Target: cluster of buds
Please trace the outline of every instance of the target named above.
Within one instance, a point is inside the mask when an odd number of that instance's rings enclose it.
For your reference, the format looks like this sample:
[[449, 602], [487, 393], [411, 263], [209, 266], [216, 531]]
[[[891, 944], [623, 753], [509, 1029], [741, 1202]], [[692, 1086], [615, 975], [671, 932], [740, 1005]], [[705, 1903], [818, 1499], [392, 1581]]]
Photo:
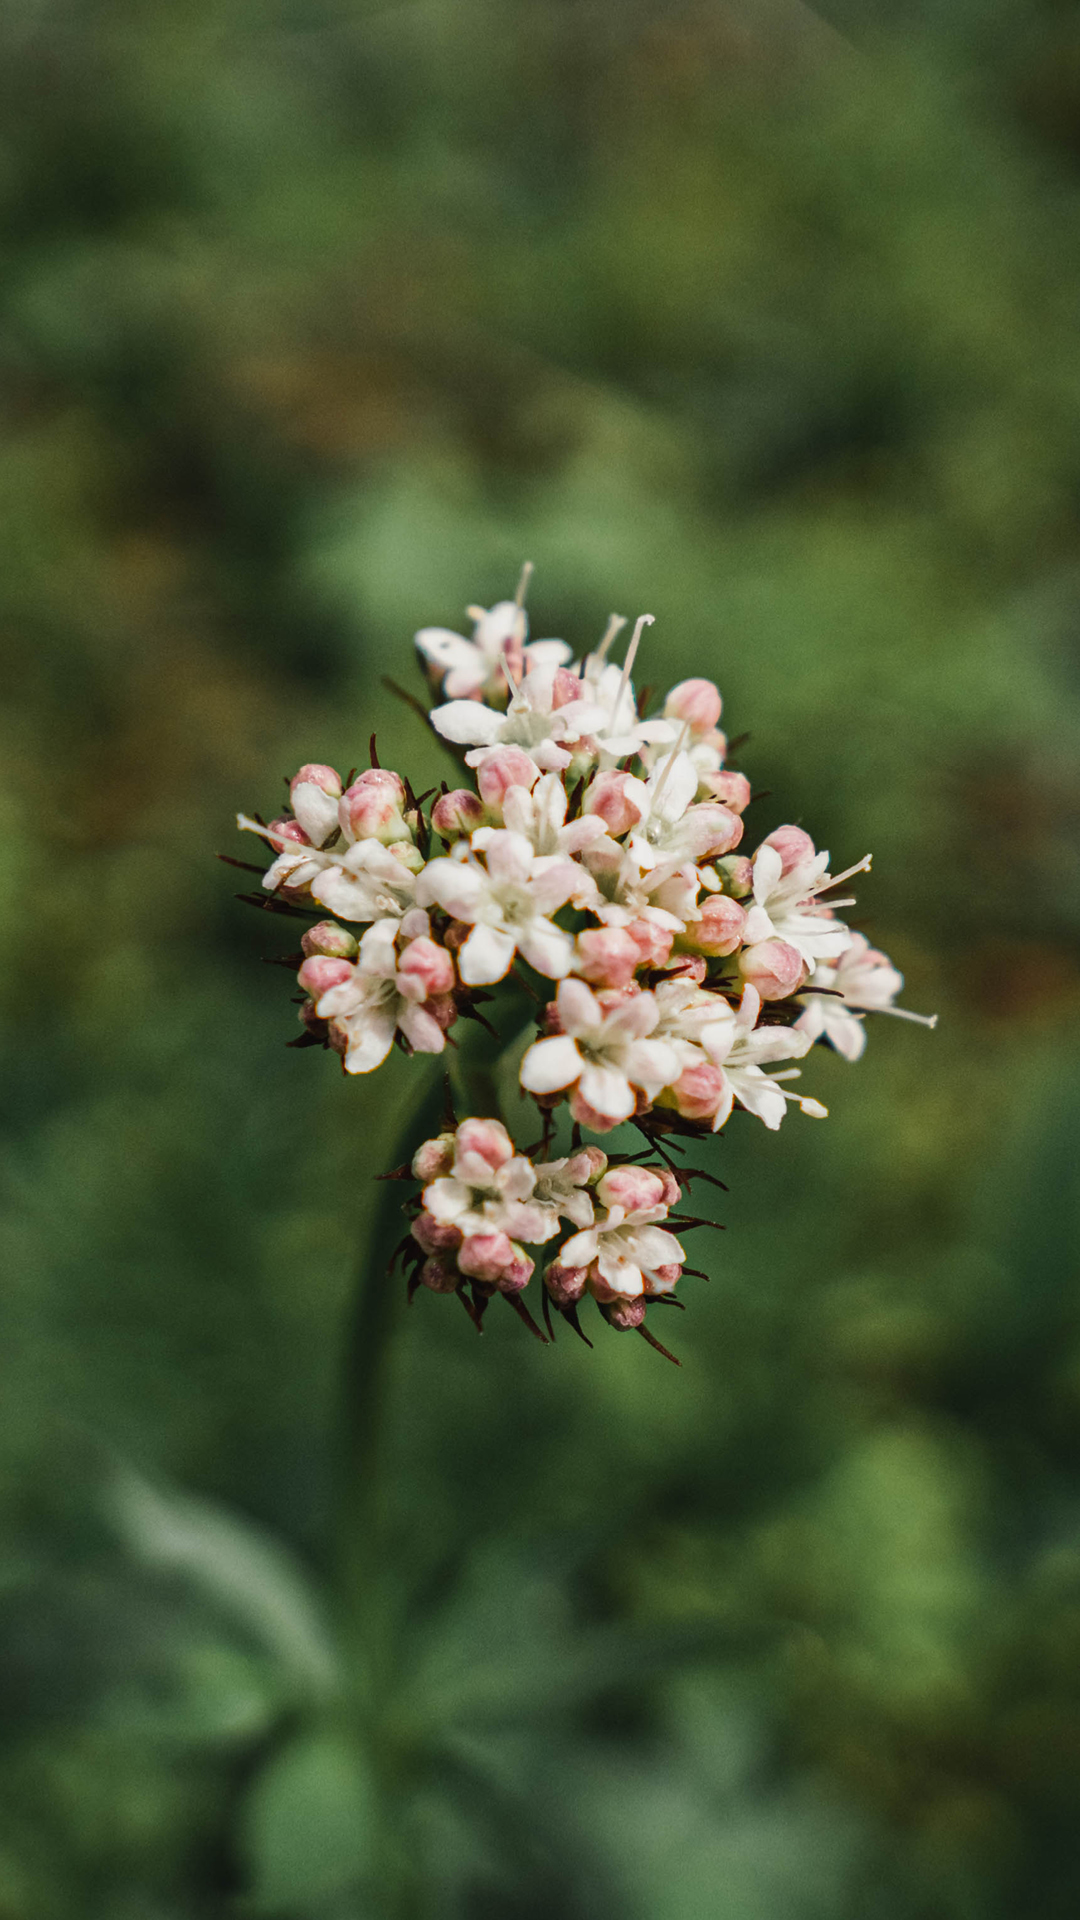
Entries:
[[[416, 795], [406, 778], [377, 764], [344, 780], [331, 765], [305, 764], [290, 783], [288, 810], [271, 822], [241, 814], [238, 825], [264, 839], [272, 854], [257, 901], [310, 919], [296, 958], [303, 1043], [332, 1047], [350, 1076], [371, 1073], [396, 1045], [406, 1053], [442, 1053], [460, 1016], [486, 1021], [479, 1005], [510, 977], [541, 1002], [536, 1037], [520, 1057], [520, 1084], [543, 1115], [542, 1160], [517, 1151], [499, 1121], [475, 1117], [420, 1149], [412, 1170], [425, 1189], [409, 1238], [415, 1279], [434, 1291], [458, 1292], [476, 1317], [494, 1291], [519, 1304], [535, 1268], [526, 1246], [547, 1246], [566, 1222], [577, 1228], [544, 1269], [545, 1301], [570, 1314], [587, 1291], [613, 1326], [642, 1325], [647, 1299], [668, 1299], [684, 1265], [680, 1245], [660, 1223], [679, 1198], [671, 1154], [680, 1135], [717, 1132], [737, 1106], [775, 1130], [790, 1106], [823, 1118], [821, 1102], [790, 1087], [816, 1041], [857, 1060], [871, 1010], [925, 1020], [894, 1005], [903, 980], [889, 961], [841, 919], [838, 886], [869, 867], [869, 855], [837, 874], [801, 826], [781, 825], [747, 853], [743, 820], [752, 797], [745, 774], [729, 764], [720, 692], [709, 679], [684, 680], [650, 713], [635, 696], [631, 676], [648, 615], [639, 618], [621, 665], [608, 658], [626, 622], [614, 615], [600, 643], [576, 662], [563, 640], [528, 640], [524, 571], [515, 600], [471, 610], [473, 636], [422, 628], [415, 642], [435, 698], [429, 724], [460, 760], [462, 783]], [[665, 1165], [646, 1169], [582, 1144], [582, 1130], [603, 1136], [632, 1122]], [[563, 1160], [546, 1157], [564, 1106], [573, 1128], [572, 1152]]]

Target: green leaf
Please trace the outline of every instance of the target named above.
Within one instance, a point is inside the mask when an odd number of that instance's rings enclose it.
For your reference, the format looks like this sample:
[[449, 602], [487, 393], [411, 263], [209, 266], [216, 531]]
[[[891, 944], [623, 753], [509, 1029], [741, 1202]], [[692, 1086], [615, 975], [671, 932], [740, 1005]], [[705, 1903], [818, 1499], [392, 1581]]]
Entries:
[[376, 1819], [374, 1785], [362, 1749], [336, 1729], [304, 1733], [274, 1755], [258, 1775], [242, 1809], [239, 1842], [248, 1878], [251, 1901], [260, 1913], [306, 1911], [314, 1904], [356, 1887], [371, 1873]]

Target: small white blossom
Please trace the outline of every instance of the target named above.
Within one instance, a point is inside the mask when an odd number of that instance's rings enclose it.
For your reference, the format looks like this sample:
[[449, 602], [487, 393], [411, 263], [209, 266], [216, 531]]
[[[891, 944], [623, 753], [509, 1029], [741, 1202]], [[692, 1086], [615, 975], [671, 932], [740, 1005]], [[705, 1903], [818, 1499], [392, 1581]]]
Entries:
[[573, 955], [573, 938], [550, 917], [572, 899], [584, 899], [592, 883], [575, 861], [560, 857], [537, 857], [525, 836], [505, 829], [484, 830], [483, 851], [486, 866], [471, 852], [463, 858], [443, 857], [429, 863], [420, 877], [416, 894], [420, 905], [436, 904], [473, 928], [460, 952], [459, 969], [463, 982], [473, 986], [493, 983], [506, 975], [517, 951], [539, 974], [558, 979], [570, 971]]
[[589, 1147], [569, 1157], [536, 1164], [536, 1199], [553, 1205], [561, 1218], [582, 1229], [592, 1226], [594, 1218], [594, 1203], [588, 1188], [606, 1164], [606, 1157], [598, 1148]]
[[[568, 796], [563, 778], [557, 772], [541, 776], [531, 791], [521, 785], [508, 788], [503, 803], [504, 826], [524, 836], [539, 856], [563, 855], [572, 856], [606, 836], [604, 821], [595, 815], [584, 814], [567, 825]], [[491, 829], [479, 829], [472, 835], [472, 845], [479, 850]]]
[[456, 1228], [464, 1237], [502, 1232], [515, 1241], [541, 1245], [559, 1232], [560, 1211], [551, 1198], [536, 1195], [537, 1173], [527, 1156], [514, 1154], [512, 1144], [502, 1125], [493, 1121], [465, 1122], [464, 1133], [484, 1131], [494, 1139], [497, 1151], [487, 1155], [459, 1147], [450, 1174], [438, 1177], [423, 1189], [423, 1207], [440, 1226]]
[[827, 851], [800, 861], [785, 874], [780, 851], [765, 842], [753, 857], [753, 904], [749, 910], [744, 936], [746, 945], [754, 945], [776, 937], [794, 948], [811, 969], [820, 961], [836, 958], [852, 940], [851, 932], [833, 915], [833, 905], [847, 905], [848, 901], [826, 903], [817, 896], [869, 864], [869, 858], [834, 879], [826, 879], [829, 857]]
[[596, 1194], [605, 1206], [591, 1227], [571, 1237], [559, 1251], [559, 1264], [565, 1268], [588, 1268], [590, 1289], [603, 1301], [672, 1291], [686, 1256], [678, 1238], [656, 1223], [666, 1218], [669, 1210], [661, 1179], [645, 1169], [619, 1169], [600, 1180]]
[[475, 623], [471, 641], [449, 629], [437, 627], [423, 628], [415, 634], [415, 644], [422, 655], [443, 675], [443, 691], [449, 700], [474, 699], [486, 692], [497, 697], [507, 687], [503, 663], [513, 670], [516, 663], [519, 670], [522, 657], [529, 666], [559, 666], [571, 658], [571, 649], [561, 640], [551, 638], [527, 644], [527, 617], [521, 601], [530, 569], [525, 569], [518, 600], [500, 602], [488, 610], [474, 605], [466, 610]]
[[561, 1033], [537, 1041], [527, 1050], [520, 1067], [521, 1085], [536, 1095], [572, 1090], [572, 1111], [587, 1115], [585, 1123], [604, 1131], [631, 1117], [637, 1104], [636, 1089], [651, 1099], [678, 1074], [679, 1058], [670, 1044], [650, 1037], [659, 1020], [659, 1009], [651, 992], [639, 992], [619, 997], [606, 1005], [582, 980], [563, 980], [556, 996]]
[[369, 926], [360, 941], [358, 958], [349, 979], [331, 987], [316, 1001], [317, 1016], [331, 1020], [345, 1038], [343, 1065], [349, 1074], [367, 1074], [382, 1064], [389, 1052], [398, 1029], [416, 1052], [439, 1053], [445, 1048], [445, 1033], [424, 1003], [428, 996], [427, 987], [417, 974], [400, 967], [395, 941], [400, 932], [408, 940], [428, 937], [428, 915], [414, 910], [402, 923], [388, 919]]
[[865, 1011], [886, 1012], [933, 1028], [938, 1016], [922, 1016], [891, 1004], [903, 987], [903, 977], [884, 954], [872, 948], [865, 936], [857, 933], [850, 936], [850, 943], [834, 964], [819, 964], [807, 986], [828, 991], [798, 996], [805, 1009], [796, 1026], [815, 1040], [823, 1037], [850, 1062], [858, 1059], [864, 1050], [866, 1037], [863, 1021]]

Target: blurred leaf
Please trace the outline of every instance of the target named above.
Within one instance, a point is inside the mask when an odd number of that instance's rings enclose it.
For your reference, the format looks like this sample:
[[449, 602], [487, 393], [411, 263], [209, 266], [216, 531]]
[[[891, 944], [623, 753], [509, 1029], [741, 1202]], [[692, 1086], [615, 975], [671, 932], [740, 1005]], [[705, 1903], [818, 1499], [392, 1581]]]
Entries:
[[258, 1910], [267, 1914], [309, 1912], [327, 1897], [357, 1888], [372, 1871], [375, 1852], [375, 1791], [369, 1767], [360, 1748], [339, 1731], [330, 1728], [301, 1735], [267, 1761], [250, 1790], [240, 1816], [239, 1844], [249, 1881], [251, 1900]]

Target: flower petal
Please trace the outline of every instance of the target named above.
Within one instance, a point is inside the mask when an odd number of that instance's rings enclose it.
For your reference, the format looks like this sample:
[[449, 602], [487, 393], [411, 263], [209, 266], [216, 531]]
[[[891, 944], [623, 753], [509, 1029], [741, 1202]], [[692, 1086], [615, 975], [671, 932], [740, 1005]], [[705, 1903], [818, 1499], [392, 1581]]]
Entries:
[[629, 1117], [633, 1112], [636, 1104], [635, 1097], [625, 1076], [612, 1068], [586, 1063], [581, 1073], [579, 1084], [581, 1096], [594, 1111], [616, 1123]]
[[431, 724], [440, 735], [453, 743], [474, 746], [490, 746], [499, 739], [504, 723], [504, 715], [476, 701], [458, 699], [435, 709], [430, 714]]
[[392, 1045], [396, 1023], [392, 1014], [379, 1011], [345, 1022], [348, 1044], [343, 1063], [345, 1071], [350, 1074], [359, 1074], [374, 1071], [386, 1058]]
[[539, 973], [550, 979], [563, 979], [569, 971], [573, 958], [573, 941], [569, 934], [549, 920], [538, 917], [519, 929], [517, 944], [524, 959]]
[[468, 922], [473, 920], [486, 891], [485, 876], [478, 866], [448, 857], [440, 857], [428, 863], [418, 878], [416, 893], [418, 905], [426, 907], [436, 903], [459, 919]]
[[512, 963], [516, 949], [516, 942], [513, 935], [482, 924], [476, 924], [462, 948], [459, 957], [459, 971], [462, 981], [469, 986], [492, 984], [504, 978]]
[[519, 1074], [520, 1082], [526, 1091], [538, 1094], [548, 1094], [564, 1090], [577, 1080], [582, 1070], [583, 1062], [575, 1042], [567, 1035], [558, 1035], [538, 1040], [526, 1052], [522, 1060]]

